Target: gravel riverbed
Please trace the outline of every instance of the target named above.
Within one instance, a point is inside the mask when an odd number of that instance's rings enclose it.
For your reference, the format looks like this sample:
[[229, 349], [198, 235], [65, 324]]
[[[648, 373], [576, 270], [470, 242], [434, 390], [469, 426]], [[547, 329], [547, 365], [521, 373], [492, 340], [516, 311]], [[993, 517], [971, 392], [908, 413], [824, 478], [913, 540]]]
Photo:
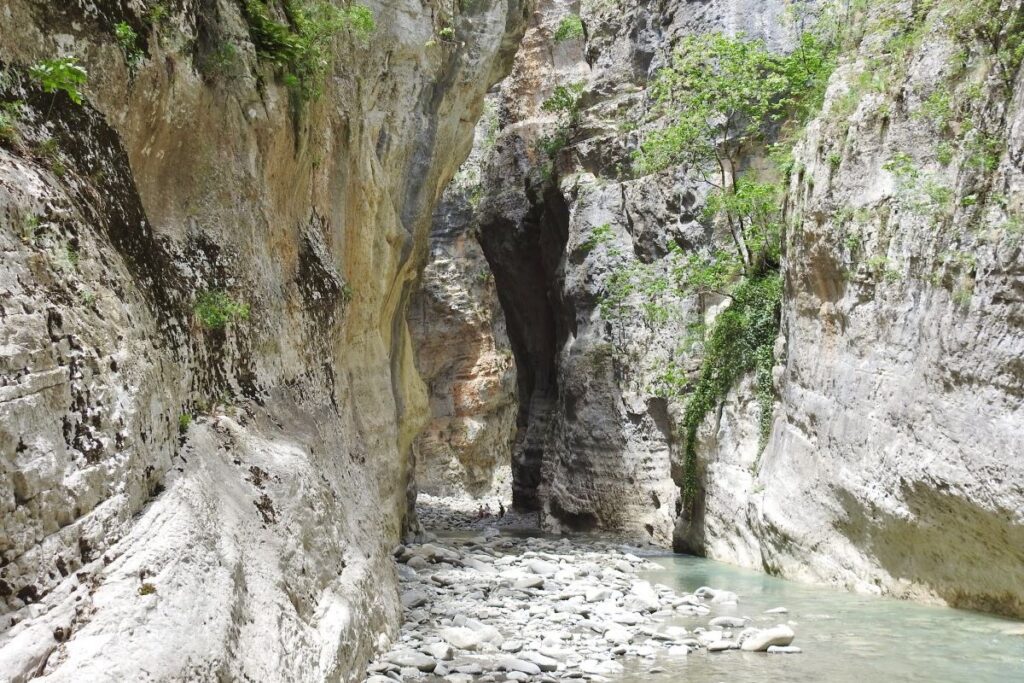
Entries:
[[[722, 587], [703, 587], [689, 595], [640, 579], [638, 573], [657, 567], [614, 542], [588, 539], [511, 537], [490, 526], [471, 538], [449, 538], [395, 548], [395, 557], [403, 591], [404, 622], [398, 639], [369, 666], [367, 683], [415, 680], [461, 682], [482, 681], [551, 681], [570, 680], [613, 681], [631, 675], [655, 674], [679, 658], [698, 656], [729, 656], [733, 650], [786, 654], [799, 652], [783, 607], [761, 614], [743, 615], [740, 596]], [[684, 617], [689, 627], [677, 624]]]

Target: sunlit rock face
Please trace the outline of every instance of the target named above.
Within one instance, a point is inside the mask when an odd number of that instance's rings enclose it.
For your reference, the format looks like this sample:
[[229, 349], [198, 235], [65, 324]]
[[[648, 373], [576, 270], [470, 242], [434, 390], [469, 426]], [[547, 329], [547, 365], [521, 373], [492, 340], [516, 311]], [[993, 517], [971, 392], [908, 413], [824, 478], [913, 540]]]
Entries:
[[[168, 12], [155, 17], [143, 3], [2, 1], [3, 100], [22, 100], [14, 134], [0, 141], [0, 369], [0, 679], [18, 681], [41, 675], [52, 680], [357, 680], [371, 653], [394, 633], [400, 611], [389, 552], [406, 525], [412, 440], [428, 416], [426, 391], [415, 369], [405, 312], [425, 256], [432, 213], [443, 188], [467, 154], [486, 88], [506, 73], [526, 20], [526, 8], [515, 0], [478, 3], [454, 20], [418, 2], [369, 3], [376, 27], [368, 40], [344, 28], [326, 48], [331, 62], [320, 97], [305, 101], [255, 49], [239, 3], [215, 0], [160, 3]], [[81, 106], [26, 77], [29, 65], [64, 55], [76, 55], [88, 73]], [[139, 35], [131, 66], [114, 35], [122, 21]], [[436, 33], [450, 24], [455, 38], [439, 43]]]
[[[923, 40], [905, 58], [905, 83], [849, 102], [879, 46], [892, 39], [877, 12], [910, 13], [910, 3], [873, 3], [866, 20], [873, 28], [840, 60], [822, 111], [799, 143], [787, 202], [782, 329], [776, 348], [774, 423], [766, 447], [761, 448], [753, 378], [743, 381], [701, 427], [698, 448], [699, 498], [695, 515], [680, 514], [681, 455], [677, 429], [686, 397], [661, 399], [656, 382], [668, 363], [695, 378], [701, 352], [681, 325], [664, 325], [638, 312], [624, 318], [602, 310], [616, 271], [640, 266], [669, 277], [668, 246], [674, 242], [685, 252], [717, 244], [702, 214], [706, 189], [679, 168], [636, 180], [625, 175], [648, 80], [684, 34], [715, 30], [763, 37], [771, 49], [788, 50], [795, 30], [783, 3], [747, 3], [722, 0], [655, 9], [644, 3], [543, 3], [534, 17], [513, 70], [498, 94], [499, 131], [482, 164], [480, 195], [473, 216], [498, 289], [518, 370], [519, 434], [512, 454], [516, 503], [539, 511], [549, 529], [605, 529], [787, 576], [1019, 615], [1022, 596], [1022, 466], [1022, 351], [1019, 133], [1021, 113], [1017, 73], [1002, 90], [997, 64], [970, 71], [980, 117], [992, 122], [992, 159], [936, 158], [942, 137], [922, 112], [925, 102], [948, 79], [959, 50], [945, 39]], [[550, 154], [558, 117], [540, 107], [557, 86], [583, 83], [579, 126]], [[563, 19], [577, 12], [583, 20], [584, 37], [559, 41], [554, 38]], [[907, 155], [920, 181], [913, 189], [893, 173], [890, 161]], [[696, 300], [659, 300], [678, 319], [693, 318]], [[711, 322], [722, 301], [704, 301], [704, 322]], [[921, 207], [941, 198], [941, 216]]]

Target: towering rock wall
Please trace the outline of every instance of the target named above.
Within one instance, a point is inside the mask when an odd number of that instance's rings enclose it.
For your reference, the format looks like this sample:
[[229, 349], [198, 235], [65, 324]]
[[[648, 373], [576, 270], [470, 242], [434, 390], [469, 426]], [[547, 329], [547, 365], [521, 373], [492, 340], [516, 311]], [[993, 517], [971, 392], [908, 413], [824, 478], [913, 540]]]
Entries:
[[[525, 20], [524, 4], [501, 0], [473, 4], [456, 17], [419, 2], [372, 3], [375, 31], [365, 40], [352, 25], [327, 43], [322, 96], [310, 100], [253, 46], [269, 39], [251, 13], [256, 3], [203, 0], [164, 3], [2, 0], [0, 43], [6, 122], [0, 142], [0, 341], [0, 678], [66, 680], [355, 680], [373, 648], [392, 633], [400, 612], [389, 554], [405, 519], [410, 445], [427, 414], [426, 394], [415, 370], [405, 310], [426, 250], [431, 215], [442, 188], [467, 153], [485, 89], [507, 70]], [[77, 56], [88, 73], [81, 106], [62, 92], [44, 92], [27, 66], [66, 55]], [[285, 26], [281, 4], [270, 2], [270, 19]]]
[[[700, 359], [686, 351], [689, 333], [684, 326], [665, 323], [696, 312], [697, 302], [672, 295], [668, 286], [659, 300], [646, 302], [644, 293], [621, 289], [621, 273], [642, 271], [667, 282], [675, 265], [668, 257], [673, 243], [688, 251], [709, 249], [718, 239], [700, 219], [705, 190], [681, 169], [635, 180], [629, 173], [630, 153], [638, 138], [629, 123], [641, 119], [646, 106], [644, 88], [682, 36], [718, 29], [762, 37], [779, 50], [792, 40], [794, 27], [785, 20], [785, 3], [761, 3], [755, 11], [748, 3], [720, 1], [701, 3], [542, 3], [530, 26], [512, 73], [499, 90], [500, 133], [484, 165], [484, 192], [474, 216], [480, 227], [480, 242], [494, 272], [519, 372], [519, 438], [513, 453], [514, 495], [517, 506], [541, 510], [546, 524], [552, 528], [617, 530], [670, 546], [679, 506], [679, 465], [671, 417], [681, 406], [658, 390], [657, 379], [670, 361], [692, 370]], [[578, 121], [543, 107], [559, 87], [579, 88]], [[608, 305], [609, 293], [619, 285], [622, 308]], [[581, 21], [576, 33], [563, 28], [576, 17]]]
[[[484, 164], [484, 191], [473, 217], [496, 280], [519, 375], [519, 434], [513, 455], [516, 504], [541, 510], [549, 528], [608, 528], [786, 576], [1021, 615], [1022, 469], [1016, 452], [1024, 441], [1019, 355], [1022, 349], [1019, 127], [1021, 91], [1015, 63], [993, 55], [993, 46], [1014, 53], [1022, 9], [1015, 3], [988, 2], [976, 12], [951, 3], [849, 3], [862, 34], [842, 54], [822, 111], [799, 144], [787, 204], [782, 331], [776, 346], [774, 425], [766, 449], [759, 446], [760, 411], [752, 378], [744, 379], [701, 427], [697, 446], [698, 506], [693, 517], [681, 506], [682, 452], [675, 433], [687, 397], [664, 392], [657, 382], [667, 369], [692, 381], [701, 362], [701, 335], [673, 320], [713, 321], [723, 302], [675, 295], [673, 244], [684, 254], [714, 248], [721, 239], [702, 216], [706, 189], [679, 168], [635, 180], [626, 174], [648, 80], [683, 35], [716, 30], [764, 38], [772, 49], [787, 50], [796, 31], [785, 4], [712, 1], [695, 3], [545, 3], [535, 15], [513, 70], [499, 92], [500, 133]], [[558, 87], [581, 83], [575, 123], [541, 106]], [[555, 37], [569, 15], [581, 16], [581, 35]], [[1000, 34], [977, 29], [978, 21], [998, 14]], [[665, 288], [631, 289], [631, 273]]]
[[412, 299], [408, 316], [419, 370], [428, 390], [430, 419], [414, 443], [417, 489], [430, 494], [483, 496], [492, 493], [506, 495], [510, 474], [511, 449], [515, 436], [516, 403], [515, 368], [494, 280], [477, 239], [473, 208], [481, 193], [480, 160], [489, 151], [498, 123], [493, 104], [489, 102], [477, 128], [473, 152], [450, 183], [434, 215], [430, 236], [430, 251], [420, 284]]
[[[779, 403], [771, 440], [758, 462], [756, 429], [751, 428], [741, 389], [727, 404], [720, 420], [708, 425], [701, 459], [705, 464], [704, 549], [713, 556], [787, 575], [1018, 616], [1024, 616], [1024, 463], [1018, 455], [1024, 440], [1024, 235], [1020, 223], [1024, 196], [1021, 129], [1024, 124], [1024, 80], [1016, 58], [1005, 57], [1021, 39], [1024, 17], [1018, 3], [984, 4], [981, 17], [997, 19], [996, 31], [960, 28], [963, 9], [939, 2], [927, 12], [909, 2], [874, 6], [864, 20], [866, 33], [855, 51], [845, 56], [831, 82], [823, 114], [811, 125], [799, 150], [789, 198], [795, 214], [786, 241], [784, 332], [776, 374]], [[993, 55], [993, 41], [1008, 52]]]

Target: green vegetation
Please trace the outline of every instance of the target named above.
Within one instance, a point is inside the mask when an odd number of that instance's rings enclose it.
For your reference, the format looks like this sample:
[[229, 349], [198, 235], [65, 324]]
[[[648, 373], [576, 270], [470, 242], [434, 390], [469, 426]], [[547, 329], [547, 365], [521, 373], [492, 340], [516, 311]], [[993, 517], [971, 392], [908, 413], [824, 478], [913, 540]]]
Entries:
[[155, 594], [157, 590], [154, 584], [148, 582], [144, 582], [138, 590], [139, 596], [145, 596]]
[[34, 65], [30, 68], [29, 75], [40, 84], [45, 92], [49, 93], [64, 92], [76, 104], [81, 104], [83, 100], [80, 89], [87, 81], [87, 71], [79, 65], [75, 57], [66, 57], [50, 60], [45, 60]]
[[347, 304], [352, 301], [354, 295], [354, 291], [350, 283], [346, 282], [341, 286], [340, 293], [340, 298], [343, 304]]
[[202, 292], [195, 302], [194, 311], [200, 322], [206, 329], [223, 329], [229, 323], [248, 319], [250, 311], [248, 305], [239, 302], [230, 297], [226, 292], [218, 290]]
[[138, 45], [138, 35], [127, 22], [122, 21], [115, 25], [114, 29], [116, 39], [125, 55], [126, 60], [130, 66], [135, 66], [143, 59], [144, 54]]
[[579, 124], [580, 116], [580, 106], [586, 83], [581, 81], [572, 84], [555, 86], [551, 96], [544, 101], [541, 106], [541, 110], [558, 115], [558, 121], [555, 128], [551, 134], [543, 136], [538, 140], [538, 146], [540, 150], [551, 161], [543, 167], [542, 174], [545, 180], [550, 180], [554, 173], [554, 166], [553, 161], [561, 150], [567, 145], [575, 128]]
[[[634, 172], [646, 174], [681, 165], [711, 186], [704, 210], [705, 220], [724, 229], [731, 246], [683, 256], [678, 248], [673, 249], [672, 279], [636, 277], [643, 264], [614, 273], [608, 284], [608, 306], [613, 307], [636, 291], [646, 300], [655, 300], [667, 285], [683, 296], [723, 295], [730, 303], [707, 330], [696, 326], [703, 339], [703, 360], [696, 381], [675, 364], [670, 364], [656, 384], [662, 393], [687, 398], [681, 426], [684, 451], [683, 502], [692, 508], [698, 497], [696, 453], [697, 431], [707, 415], [719, 405], [742, 376], [754, 372], [760, 409], [761, 447], [766, 443], [772, 422], [774, 397], [771, 372], [780, 313], [782, 279], [778, 273], [784, 224], [782, 205], [785, 180], [793, 170], [791, 146], [801, 126], [820, 109], [828, 79], [836, 66], [839, 30], [827, 23], [801, 33], [796, 50], [787, 56], [770, 53], [762, 41], [716, 34], [688, 37], [681, 42], [670, 66], [658, 72], [650, 89], [654, 105], [647, 119], [657, 127], [647, 134], [634, 156]], [[745, 161], [751, 154], [766, 154], [780, 166], [781, 174], [747, 172]], [[835, 151], [826, 158], [834, 169], [842, 160]]]
[[583, 254], [588, 254], [599, 245], [611, 241], [614, 236], [614, 231], [612, 227], [608, 222], [592, 229], [586, 240], [580, 244], [580, 249]]
[[237, 47], [231, 43], [226, 42], [217, 46], [204, 60], [204, 73], [226, 79], [237, 76], [242, 72], [243, 63]]
[[773, 348], [778, 329], [779, 307], [781, 302], [782, 284], [780, 275], [772, 274], [744, 280], [733, 290], [731, 305], [716, 318], [705, 343], [703, 360], [696, 385], [688, 399], [682, 423], [684, 442], [684, 468], [683, 499], [690, 505], [696, 500], [698, 486], [695, 448], [698, 429], [708, 413], [716, 408], [739, 379], [749, 372], [756, 372], [757, 397], [760, 405], [760, 427], [761, 447], [765, 444], [770, 431], [774, 396], [771, 373], [774, 362]]
[[570, 14], [561, 20], [554, 34], [554, 41], [561, 42], [572, 40], [582, 40], [585, 36], [585, 32], [582, 20], [577, 14]]
[[572, 126], [578, 124], [580, 115], [580, 105], [586, 82], [581, 81], [567, 85], [560, 85], [555, 87], [551, 96], [542, 103], [541, 108], [544, 111], [557, 114], [563, 123]]
[[178, 427], [179, 433], [183, 434], [187, 432], [191, 424], [192, 420], [192, 416], [187, 413], [183, 413], [179, 416], [178, 423]]
[[743, 156], [766, 144], [770, 126], [786, 121], [803, 122], [820, 104], [828, 78], [835, 65], [834, 47], [813, 31], [802, 34], [797, 50], [787, 57], [770, 53], [762, 41], [715, 34], [686, 37], [674, 55], [672, 65], [659, 71], [650, 90], [654, 101], [653, 117], [668, 119], [668, 125], [649, 134], [634, 157], [638, 173], [647, 174], [680, 164], [692, 169], [714, 188], [719, 197], [711, 202], [725, 220], [746, 275], [756, 275], [768, 254], [757, 251], [777, 242], [778, 235], [763, 235], [766, 187], [740, 181], [740, 162]]
[[365, 43], [376, 29], [374, 16], [368, 7], [354, 3], [343, 9], [325, 1], [281, 0], [282, 8], [287, 23], [281, 23], [273, 17], [267, 0], [242, 0], [243, 13], [248, 24], [250, 35], [259, 57], [281, 69], [283, 82], [303, 101], [316, 99], [321, 96], [324, 83], [334, 64], [332, 45], [336, 36], [347, 29], [358, 41]]
[[21, 140], [17, 125], [21, 118], [23, 102], [19, 100], [0, 103], [0, 142], [16, 143]]
[[156, 26], [160, 25], [168, 19], [170, 15], [170, 12], [165, 2], [159, 1], [152, 4], [146, 12], [146, 18], [151, 25]]

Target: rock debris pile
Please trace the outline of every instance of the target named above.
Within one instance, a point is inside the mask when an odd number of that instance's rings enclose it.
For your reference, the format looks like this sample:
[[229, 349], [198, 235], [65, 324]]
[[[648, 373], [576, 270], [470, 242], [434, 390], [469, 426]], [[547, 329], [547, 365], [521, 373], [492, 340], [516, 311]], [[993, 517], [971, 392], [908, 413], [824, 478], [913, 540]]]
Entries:
[[416, 509], [419, 520], [425, 528], [435, 530], [453, 530], [498, 528], [536, 529], [538, 524], [537, 512], [521, 513], [512, 510], [511, 495], [499, 495], [481, 498], [435, 496], [420, 492], [418, 496]]
[[[396, 642], [369, 666], [367, 683], [415, 680], [466, 683], [474, 681], [553, 681], [566, 680], [611, 681], [629, 672], [648, 675], [663, 672], [672, 659], [738, 650], [777, 653], [796, 653], [793, 630], [785, 623], [754, 629], [751, 618], [732, 615], [737, 611], [738, 595], [729, 591], [703, 587], [689, 595], [638, 578], [638, 573], [658, 566], [608, 541], [505, 537], [492, 528], [473, 538], [432, 542], [395, 549], [406, 621]], [[786, 618], [784, 608], [759, 616], [758, 623]], [[690, 629], [677, 623], [689, 619]]]

